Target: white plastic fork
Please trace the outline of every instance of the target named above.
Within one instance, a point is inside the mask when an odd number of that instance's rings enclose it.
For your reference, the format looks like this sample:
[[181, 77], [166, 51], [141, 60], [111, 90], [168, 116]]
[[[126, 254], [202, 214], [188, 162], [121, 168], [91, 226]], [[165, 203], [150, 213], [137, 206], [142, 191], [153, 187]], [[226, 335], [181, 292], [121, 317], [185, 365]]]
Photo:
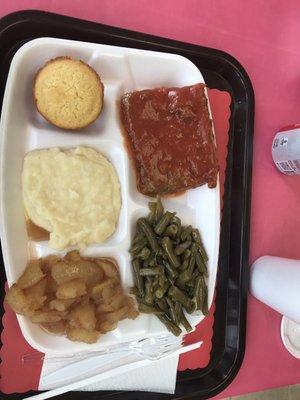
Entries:
[[[97, 373], [99, 366], [106, 367], [114, 363], [116, 364], [125, 357], [132, 356], [152, 361], [156, 361], [173, 353], [182, 347], [182, 341], [178, 338], [177, 338], [167, 336], [163, 337], [144, 339], [138, 342], [128, 343], [118, 346], [110, 352], [105, 354], [101, 353], [90, 355], [89, 354], [80, 360], [75, 361], [71, 358], [69, 364], [56, 371], [50, 373], [43, 377], [43, 386], [52, 387], [64, 382], [67, 379], [71, 380], [80, 379], [87, 377], [93, 373]], [[109, 358], [104, 357], [109, 353]], [[52, 359], [48, 357], [47, 362]]]
[[[79, 361], [88, 358], [109, 354], [128, 352], [140, 355], [147, 359], [154, 360], [158, 359], [169, 351], [171, 351], [177, 347], [182, 345], [182, 337], [178, 338], [171, 335], [164, 335], [162, 336], [147, 338], [132, 342], [125, 342], [118, 345], [105, 348], [105, 349], [93, 352], [89, 352], [66, 355], [58, 355], [47, 357], [47, 362], [55, 362], [63, 360], [69, 360], [73, 362]], [[26, 364], [42, 360], [46, 357], [39, 354], [29, 354], [22, 355], [22, 363]]]

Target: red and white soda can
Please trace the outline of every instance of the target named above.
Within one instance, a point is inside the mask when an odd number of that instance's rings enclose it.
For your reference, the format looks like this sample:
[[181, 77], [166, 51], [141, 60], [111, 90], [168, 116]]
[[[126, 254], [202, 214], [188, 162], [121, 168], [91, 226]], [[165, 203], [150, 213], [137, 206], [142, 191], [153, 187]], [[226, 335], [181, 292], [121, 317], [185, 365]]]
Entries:
[[296, 124], [285, 128], [276, 133], [272, 145], [272, 154], [273, 160], [278, 170], [283, 173], [287, 175], [300, 175], [300, 124]]

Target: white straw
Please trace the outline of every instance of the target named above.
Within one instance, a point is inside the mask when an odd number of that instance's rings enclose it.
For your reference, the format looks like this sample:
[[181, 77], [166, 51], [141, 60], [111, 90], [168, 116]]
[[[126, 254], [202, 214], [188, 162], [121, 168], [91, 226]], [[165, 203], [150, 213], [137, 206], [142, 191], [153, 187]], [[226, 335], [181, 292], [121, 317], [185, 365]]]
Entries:
[[93, 376], [58, 388], [41, 393], [37, 395], [32, 396], [22, 399], [34, 399], [38, 400], [47, 399], [67, 392], [76, 390], [82, 387], [102, 381], [108, 378], [112, 378], [120, 374], [139, 368], [158, 362], [162, 359], [166, 359], [170, 357], [176, 356], [195, 349], [201, 346], [202, 342], [198, 342], [193, 344], [184, 346], [162, 358], [158, 360], [154, 360], [144, 359], [125, 364], [120, 366], [104, 372]]

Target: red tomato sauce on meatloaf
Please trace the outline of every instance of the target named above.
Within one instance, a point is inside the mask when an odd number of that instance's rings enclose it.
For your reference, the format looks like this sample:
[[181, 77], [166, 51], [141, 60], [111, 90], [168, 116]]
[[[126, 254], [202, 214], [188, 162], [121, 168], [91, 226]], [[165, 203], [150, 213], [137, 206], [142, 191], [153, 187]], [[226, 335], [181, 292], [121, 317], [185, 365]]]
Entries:
[[211, 120], [210, 120], [204, 83], [180, 88], [162, 88], [138, 91], [125, 94], [121, 100], [121, 116], [137, 175], [137, 186], [139, 191], [146, 195], [153, 196], [160, 194], [173, 193], [206, 184], [211, 188], [215, 187], [217, 182], [218, 168], [216, 149]]

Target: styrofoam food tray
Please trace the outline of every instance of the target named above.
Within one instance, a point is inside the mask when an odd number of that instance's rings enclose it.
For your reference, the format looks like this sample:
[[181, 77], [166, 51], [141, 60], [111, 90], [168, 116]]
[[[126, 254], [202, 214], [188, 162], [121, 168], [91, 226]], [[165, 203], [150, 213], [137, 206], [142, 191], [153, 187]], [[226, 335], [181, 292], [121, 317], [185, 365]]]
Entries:
[[[125, 92], [147, 88], [181, 86], [204, 82], [202, 75], [195, 65], [184, 57], [178, 55], [51, 38], [40, 38], [31, 41], [22, 46], [15, 55], [10, 66], [3, 103], [1, 121], [1, 239], [4, 262], [9, 286], [15, 282], [23, 271], [28, 259], [34, 253], [40, 257], [56, 252], [49, 248], [47, 242], [28, 242], [22, 201], [21, 178], [23, 159], [26, 153], [34, 149], [51, 147], [70, 148], [80, 145], [91, 146], [104, 154], [114, 164], [121, 184], [122, 205], [117, 231], [102, 244], [89, 246], [83, 254], [87, 256], [107, 256], [115, 258], [118, 262], [123, 285], [126, 291], [133, 285], [133, 279], [128, 250], [137, 218], [148, 213], [148, 198], [138, 192], [133, 169], [124, 146], [119, 115], [118, 101]], [[64, 55], [80, 59], [92, 66], [100, 76], [105, 88], [104, 97], [104, 108], [99, 118], [90, 126], [78, 132], [61, 130], [51, 125], [38, 114], [32, 100], [32, 86], [35, 73], [47, 60]], [[211, 306], [215, 283], [218, 259], [220, 216], [219, 184], [215, 189], [209, 189], [206, 185], [189, 191], [179, 196], [162, 200], [166, 209], [177, 212], [183, 224], [192, 224], [200, 229], [209, 258], [208, 301]], [[49, 334], [23, 316], [17, 316], [23, 335], [33, 348], [51, 354], [64, 354], [82, 351], [94, 351], [126, 341], [138, 340], [146, 337], [160, 335], [168, 332], [162, 323], [154, 316], [143, 314], [135, 320], [125, 320], [120, 322], [116, 330], [101, 337], [98, 343], [91, 345], [70, 341], [64, 337]], [[203, 315], [188, 317], [193, 327], [203, 319]]]

